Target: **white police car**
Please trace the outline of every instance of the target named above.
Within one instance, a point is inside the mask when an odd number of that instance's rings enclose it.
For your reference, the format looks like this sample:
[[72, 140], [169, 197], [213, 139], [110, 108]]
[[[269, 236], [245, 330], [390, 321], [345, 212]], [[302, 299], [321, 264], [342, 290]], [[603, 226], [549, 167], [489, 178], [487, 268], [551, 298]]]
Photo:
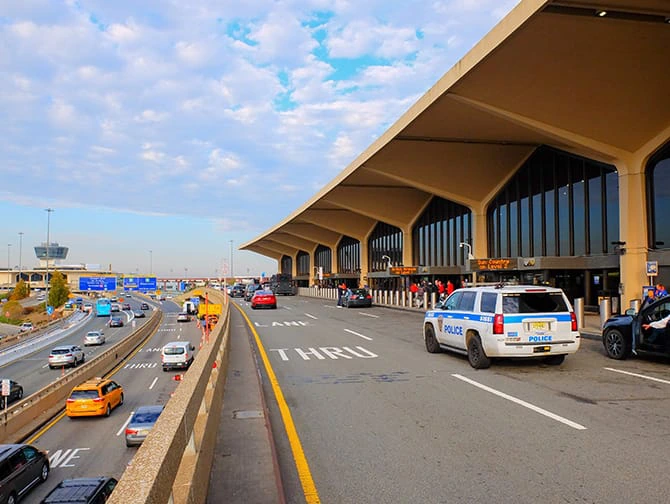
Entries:
[[467, 355], [471, 366], [478, 369], [487, 368], [494, 357], [543, 357], [547, 364], [560, 365], [567, 354], [576, 353], [580, 345], [580, 337], [574, 312], [567, 298], [561, 289], [541, 286], [505, 285], [457, 289], [440, 305], [433, 310], [426, 312], [423, 331], [427, 352], [435, 353], [447, 350]]

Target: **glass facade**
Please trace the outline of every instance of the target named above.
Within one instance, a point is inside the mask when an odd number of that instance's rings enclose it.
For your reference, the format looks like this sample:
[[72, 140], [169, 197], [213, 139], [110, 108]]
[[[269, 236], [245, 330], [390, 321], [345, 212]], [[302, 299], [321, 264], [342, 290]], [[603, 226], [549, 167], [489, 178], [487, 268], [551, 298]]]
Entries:
[[316, 249], [315, 254], [315, 267], [321, 267], [324, 274], [327, 273], [332, 273], [332, 253], [331, 248], [323, 245], [319, 245]]
[[283, 255], [281, 259], [280, 268], [280, 272], [283, 274], [287, 274], [292, 275], [292, 257], [291, 257], [287, 255]]
[[299, 251], [296, 256], [296, 272], [298, 276], [310, 275], [310, 258], [309, 253], [303, 251]]
[[487, 216], [489, 243], [489, 257], [566, 256], [584, 256], [614, 253], [612, 242], [619, 240], [619, 204], [618, 175], [614, 166], [587, 159], [548, 147], [540, 147], [498, 193], [489, 206]]
[[424, 212], [417, 221], [412, 231], [413, 249], [413, 264], [423, 266], [452, 266], [465, 264], [467, 249], [458, 245], [462, 242], [471, 243], [471, 211], [466, 207], [436, 196], [432, 200]]
[[646, 171], [647, 179], [648, 224], [649, 249], [665, 249], [670, 248], [670, 226], [664, 220], [664, 216], [670, 215], [670, 143], [668, 143], [649, 160]]
[[345, 235], [340, 241], [337, 247], [337, 255], [338, 273], [350, 274], [359, 273], [360, 271], [360, 241]]
[[370, 272], [381, 271], [385, 271], [387, 266], [388, 260], [382, 257], [389, 256], [391, 265], [400, 265], [403, 261], [403, 234], [400, 228], [381, 222], [379, 222], [368, 239], [368, 264]]

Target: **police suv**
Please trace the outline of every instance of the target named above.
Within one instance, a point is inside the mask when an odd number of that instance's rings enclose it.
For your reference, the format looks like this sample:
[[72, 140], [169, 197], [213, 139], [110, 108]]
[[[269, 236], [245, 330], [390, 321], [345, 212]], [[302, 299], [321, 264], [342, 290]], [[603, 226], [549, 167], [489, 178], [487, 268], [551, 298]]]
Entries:
[[547, 364], [560, 365], [567, 354], [574, 354], [580, 347], [580, 338], [575, 314], [567, 298], [561, 289], [541, 286], [499, 285], [458, 289], [434, 309], [426, 312], [423, 331], [427, 352], [436, 353], [447, 350], [467, 355], [472, 368], [482, 369], [490, 366], [492, 357], [542, 357]]

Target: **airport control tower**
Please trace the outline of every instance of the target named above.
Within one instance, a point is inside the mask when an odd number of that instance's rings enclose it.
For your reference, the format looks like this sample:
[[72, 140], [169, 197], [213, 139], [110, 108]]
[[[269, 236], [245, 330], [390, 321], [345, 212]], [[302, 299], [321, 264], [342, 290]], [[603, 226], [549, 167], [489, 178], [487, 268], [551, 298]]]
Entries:
[[48, 247], [48, 256], [47, 253], [47, 243], [44, 242], [40, 245], [34, 247], [35, 253], [40, 262], [40, 267], [47, 267], [47, 259], [48, 257], [49, 265], [60, 264], [67, 256], [69, 249], [68, 247], [61, 246], [56, 242], [52, 242]]

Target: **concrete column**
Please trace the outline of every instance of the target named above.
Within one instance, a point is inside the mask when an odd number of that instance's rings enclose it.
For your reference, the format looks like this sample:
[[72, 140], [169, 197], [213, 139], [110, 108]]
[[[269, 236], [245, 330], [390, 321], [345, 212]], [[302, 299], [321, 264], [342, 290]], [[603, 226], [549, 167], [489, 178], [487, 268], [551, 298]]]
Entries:
[[331, 271], [334, 275], [335, 274], [339, 273], [337, 259], [337, 244], [336, 244], [329, 248], [331, 248]]
[[360, 275], [359, 280], [361, 287], [366, 284], [371, 285], [367, 278], [369, 270], [368, 257], [368, 248], [367, 237], [360, 240]]
[[309, 267], [309, 284], [310, 286], [315, 284], [318, 280], [318, 275], [315, 269], [315, 261], [314, 263], [315, 255], [315, 249], [310, 251], [309, 252], [309, 258], [310, 262]]
[[408, 266], [413, 266], [413, 252], [412, 233], [412, 229], [403, 229], [403, 265]]
[[[620, 269], [623, 292], [621, 296], [621, 306], [628, 306], [631, 300], [640, 297], [641, 289], [646, 283], [646, 262], [648, 258], [647, 218], [646, 213], [646, 194], [644, 165], [633, 167], [627, 167], [628, 171], [620, 170], [619, 181], [619, 202], [620, 236], [619, 240], [625, 242], [625, 254], [620, 257]], [[614, 290], [618, 286], [612, 286]]]
[[[295, 278], [297, 275], [297, 253], [293, 256], [292, 257], [292, 266], [291, 270], [292, 278]], [[281, 263], [279, 266], [280, 266], [281, 269]], [[280, 260], [281, 262], [281, 257]]]
[[471, 209], [472, 213], [472, 252], [475, 258], [479, 259], [488, 257], [488, 239], [487, 232], [486, 211], [485, 206], [481, 208], [475, 208]]

